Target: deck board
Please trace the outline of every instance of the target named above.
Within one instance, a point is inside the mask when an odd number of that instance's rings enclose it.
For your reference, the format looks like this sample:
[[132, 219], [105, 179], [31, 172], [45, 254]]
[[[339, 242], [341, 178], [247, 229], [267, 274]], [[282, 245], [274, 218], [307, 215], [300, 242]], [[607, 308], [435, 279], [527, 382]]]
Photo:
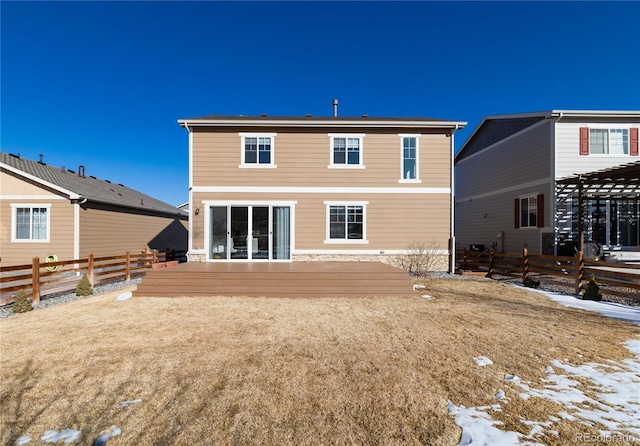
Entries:
[[280, 262], [263, 263], [207, 262], [197, 263], [182, 263], [176, 267], [149, 271], [133, 293], [134, 297], [222, 296], [275, 297], [352, 297], [377, 295], [392, 296], [403, 296], [414, 295], [411, 281], [406, 272], [386, 264], [375, 262]]

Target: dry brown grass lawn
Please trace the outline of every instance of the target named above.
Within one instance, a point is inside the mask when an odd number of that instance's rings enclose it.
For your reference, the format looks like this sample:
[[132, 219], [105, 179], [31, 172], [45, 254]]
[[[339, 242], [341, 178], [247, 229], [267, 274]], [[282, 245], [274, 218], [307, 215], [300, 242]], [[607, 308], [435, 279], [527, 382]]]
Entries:
[[[524, 380], [538, 382], [552, 358], [577, 363], [619, 361], [631, 355], [620, 343], [640, 335], [636, 325], [558, 306], [541, 295], [486, 280], [472, 281], [430, 280], [426, 291], [437, 299], [372, 297], [356, 299], [194, 298], [139, 298], [116, 302], [113, 293], [23, 314], [0, 321], [1, 350], [1, 442], [10, 445], [21, 435], [29, 435], [35, 445], [46, 430], [80, 429], [80, 443], [90, 445], [95, 438], [117, 425], [123, 432], [109, 440], [109, 445], [212, 444], [230, 445], [407, 444], [454, 445], [460, 440], [460, 430], [447, 411], [447, 400], [466, 407], [491, 404], [497, 388], [505, 389], [512, 398], [491, 416], [506, 423], [505, 429], [528, 433], [530, 429], [519, 421], [520, 414], [531, 420], [546, 421], [562, 407], [533, 397], [528, 402], [517, 398], [518, 389], [504, 382], [504, 373], [514, 373]], [[562, 420], [551, 427], [561, 434], [536, 438], [546, 444], [573, 444], [576, 432], [598, 434], [598, 429]], [[483, 355], [495, 362], [492, 366], [479, 367], [472, 358]], [[119, 403], [137, 399], [142, 402], [118, 409]]]

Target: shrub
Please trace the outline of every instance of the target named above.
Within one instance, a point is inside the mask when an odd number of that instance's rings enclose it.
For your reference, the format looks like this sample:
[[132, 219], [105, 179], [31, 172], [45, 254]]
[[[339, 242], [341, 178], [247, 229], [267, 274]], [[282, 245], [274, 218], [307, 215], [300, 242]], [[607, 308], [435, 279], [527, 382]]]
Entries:
[[28, 299], [25, 290], [19, 290], [14, 299], [13, 310], [14, 313], [22, 313], [32, 311], [33, 307], [30, 299]]
[[404, 270], [413, 276], [425, 276], [428, 272], [432, 271], [441, 259], [435, 242], [429, 243], [415, 241], [410, 243], [407, 249], [407, 254], [399, 255], [394, 258], [394, 263], [400, 268]]
[[78, 296], [87, 296], [93, 294], [93, 289], [86, 274], [84, 274], [77, 286], [75, 294]]
[[602, 295], [599, 290], [599, 286], [593, 277], [588, 284], [582, 297], [582, 300], [586, 300], [601, 301], [602, 299]]
[[540, 281], [531, 279], [532, 278], [526, 277], [523, 282], [523, 285], [526, 287], [537, 289], [540, 285]]

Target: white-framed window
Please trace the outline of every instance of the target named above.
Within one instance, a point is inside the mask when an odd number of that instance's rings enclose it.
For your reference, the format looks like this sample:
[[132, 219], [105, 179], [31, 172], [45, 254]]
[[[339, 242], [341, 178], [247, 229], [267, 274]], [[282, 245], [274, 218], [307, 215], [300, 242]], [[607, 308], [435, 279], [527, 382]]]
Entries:
[[12, 242], [49, 242], [50, 236], [50, 204], [11, 204], [12, 216]]
[[520, 227], [523, 228], [534, 227], [534, 228], [538, 226], [538, 210], [537, 195], [533, 195], [529, 196], [520, 198]]
[[625, 128], [589, 128], [589, 154], [606, 154], [625, 155], [629, 154], [629, 129]]
[[419, 139], [420, 135], [403, 135], [399, 135], [401, 143], [401, 173], [399, 182], [401, 183], [422, 182], [419, 178]]
[[325, 243], [368, 243], [366, 231], [366, 208], [369, 202], [333, 202], [325, 201], [326, 209], [326, 236]]
[[274, 155], [276, 133], [239, 133], [241, 140], [241, 163], [239, 167], [269, 167], [276, 168]]
[[330, 161], [329, 168], [364, 168], [363, 157], [363, 140], [365, 135], [361, 134], [329, 134], [330, 140]]

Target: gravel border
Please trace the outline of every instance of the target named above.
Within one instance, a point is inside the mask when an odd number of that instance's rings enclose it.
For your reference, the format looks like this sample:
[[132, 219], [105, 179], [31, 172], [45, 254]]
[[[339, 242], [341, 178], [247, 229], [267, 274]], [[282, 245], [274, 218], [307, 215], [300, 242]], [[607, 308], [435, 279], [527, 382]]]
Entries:
[[[59, 293], [48, 295], [41, 299], [39, 304], [33, 305], [33, 310], [41, 310], [56, 305], [74, 301], [115, 291], [130, 286], [137, 285], [141, 282], [142, 278], [136, 278], [129, 281], [120, 280], [97, 285], [94, 289], [94, 294], [87, 296], [77, 296], [74, 291]], [[6, 305], [0, 309], [0, 319], [7, 318], [16, 314], [13, 311], [11, 305]]]

